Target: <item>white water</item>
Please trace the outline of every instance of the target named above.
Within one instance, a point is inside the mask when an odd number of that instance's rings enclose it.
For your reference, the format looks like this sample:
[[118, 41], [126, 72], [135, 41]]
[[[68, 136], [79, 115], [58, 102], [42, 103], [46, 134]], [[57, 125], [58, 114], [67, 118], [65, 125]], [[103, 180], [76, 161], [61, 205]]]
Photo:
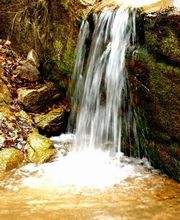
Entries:
[[135, 37], [135, 13], [132, 9], [131, 14], [129, 9], [120, 8], [115, 11], [107, 10], [103, 12], [96, 19], [95, 29], [92, 38], [91, 47], [86, 65], [84, 65], [84, 58], [85, 54], [84, 50], [86, 41], [88, 37], [89, 31], [87, 23], [83, 23], [80, 34], [79, 39], [78, 54], [75, 67], [74, 76], [76, 87], [73, 103], [74, 107], [73, 112], [73, 117], [77, 111], [78, 112], [76, 120], [75, 136], [76, 136], [75, 146], [80, 150], [89, 149], [93, 150], [99, 148], [101, 149], [110, 147], [115, 152], [121, 152], [121, 138], [122, 110], [121, 108], [123, 100], [123, 90], [127, 76], [127, 72], [125, 66], [125, 56], [127, 49], [130, 44], [130, 40], [132, 35], [132, 43], [134, 43]]
[[[154, 171], [146, 159], [142, 159], [142, 160], [125, 157], [123, 154], [114, 156], [110, 156], [109, 152], [95, 149], [94, 150], [90, 149], [84, 151], [78, 152], [72, 150], [68, 155], [64, 157], [60, 151], [56, 158], [53, 162], [47, 163], [40, 165], [29, 164], [18, 170], [13, 175], [9, 180], [4, 182], [0, 183], [0, 187], [8, 188], [9, 189], [18, 190], [21, 188], [28, 187], [36, 189], [52, 189], [58, 192], [68, 191], [77, 192], [87, 188], [90, 189], [101, 189], [110, 188], [128, 179], [133, 179], [142, 180], [151, 176], [153, 170], [153, 173], [158, 171]], [[72, 144], [74, 136], [71, 134], [67, 134], [59, 137], [53, 137], [52, 139], [57, 147], [61, 145], [68, 144]]]
[[180, 9], [180, 0], [175, 0], [173, 1], [174, 3], [174, 7], [176, 7], [179, 11]]

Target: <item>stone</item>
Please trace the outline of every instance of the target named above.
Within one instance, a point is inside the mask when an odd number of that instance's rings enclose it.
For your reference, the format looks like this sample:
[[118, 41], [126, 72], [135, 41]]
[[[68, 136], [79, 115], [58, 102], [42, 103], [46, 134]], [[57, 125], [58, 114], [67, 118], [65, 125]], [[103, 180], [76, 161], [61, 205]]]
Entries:
[[47, 113], [45, 114], [36, 114], [34, 118], [34, 121], [37, 127], [41, 130], [52, 135], [59, 134], [65, 132], [67, 125], [68, 118], [69, 112], [62, 107], [60, 107], [53, 109]]
[[27, 87], [20, 88], [17, 90], [19, 103], [20, 102], [23, 105], [25, 110], [31, 112], [37, 112], [42, 110], [46, 105], [54, 100], [60, 96], [60, 95], [55, 87], [53, 83], [49, 82], [48, 83], [39, 85], [33, 89], [25, 88]]
[[22, 120], [26, 121], [26, 123], [29, 123], [27, 124], [32, 125], [33, 124], [33, 120], [32, 119], [25, 111], [21, 110], [17, 112], [15, 112], [15, 116], [21, 119]]
[[0, 150], [0, 172], [9, 171], [15, 168], [17, 168], [21, 166], [23, 164], [24, 160], [24, 154], [19, 150], [12, 148], [8, 148], [6, 149]]
[[15, 73], [19, 79], [26, 80], [31, 82], [35, 82], [39, 80], [40, 74], [39, 70], [36, 68], [37, 67], [30, 62], [32, 61], [27, 61], [22, 64], [22, 65], [17, 67], [15, 71]]
[[5, 104], [10, 104], [10, 103], [12, 100], [11, 94], [7, 86], [1, 78], [0, 81], [0, 105]]
[[29, 146], [27, 150], [27, 155], [28, 161], [33, 163], [42, 164], [42, 163], [50, 161], [56, 154], [57, 152], [51, 140], [48, 138], [39, 134], [39, 133], [35, 131], [28, 136], [28, 140]]
[[40, 64], [38, 56], [35, 50], [31, 49], [33, 50], [30, 50], [27, 56], [27, 61], [33, 65], [37, 68], [39, 68]]

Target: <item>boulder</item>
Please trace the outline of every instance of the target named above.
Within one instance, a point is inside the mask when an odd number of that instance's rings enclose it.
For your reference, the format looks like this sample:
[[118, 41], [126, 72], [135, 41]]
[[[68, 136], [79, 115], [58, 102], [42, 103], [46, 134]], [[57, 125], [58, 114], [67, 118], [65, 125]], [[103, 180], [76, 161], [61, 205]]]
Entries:
[[12, 148], [8, 148], [6, 149], [0, 150], [0, 172], [9, 171], [15, 168], [17, 168], [21, 166], [23, 164], [24, 160], [24, 154], [19, 150]]
[[43, 136], [38, 133], [38, 132], [35, 131], [29, 135], [28, 140], [29, 146], [27, 150], [27, 157], [29, 162], [40, 164], [46, 162], [47, 162], [53, 158], [57, 152], [53, 145], [52, 141], [46, 137]]
[[24, 109], [30, 112], [36, 112], [40, 111], [49, 103], [53, 100], [59, 97], [60, 95], [55, 87], [53, 83], [49, 82], [49, 83], [39, 85], [33, 89], [25, 88], [27, 87], [20, 88], [17, 90], [19, 103], [20, 101], [24, 107]]
[[53, 109], [47, 113], [45, 114], [36, 114], [34, 118], [34, 121], [37, 127], [41, 130], [52, 135], [57, 134], [59, 134], [65, 132], [67, 125], [68, 118], [69, 112], [62, 107], [60, 107]]
[[17, 67], [14, 74], [19, 78], [23, 80], [26, 80], [31, 82], [35, 82], [39, 80], [40, 73], [38, 69], [37, 69], [35, 65], [33, 65], [31, 61], [27, 61], [22, 64], [22, 65]]

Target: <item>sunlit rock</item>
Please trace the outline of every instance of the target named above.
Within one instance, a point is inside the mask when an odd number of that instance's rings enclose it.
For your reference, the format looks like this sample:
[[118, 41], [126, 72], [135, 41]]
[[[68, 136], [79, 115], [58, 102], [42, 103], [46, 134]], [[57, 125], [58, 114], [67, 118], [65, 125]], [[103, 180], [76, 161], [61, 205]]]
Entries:
[[41, 114], [36, 114], [35, 118], [34, 116], [34, 121], [37, 127], [41, 130], [48, 133], [53, 134], [65, 132], [66, 129], [69, 112], [62, 106], [54, 109], [53, 109], [47, 113]]
[[4, 103], [9, 104], [12, 100], [11, 94], [7, 86], [3, 81], [4, 80], [0, 79], [0, 104], [2, 105]]
[[0, 150], [0, 172], [12, 170], [13, 169], [19, 167], [23, 164], [24, 158], [24, 156], [22, 152], [16, 149], [12, 148], [8, 148], [6, 149]]
[[36, 163], [42, 163], [46, 162], [50, 160], [54, 157], [57, 152], [53, 145], [52, 141], [49, 139], [41, 135], [36, 132], [34, 132], [29, 135], [28, 140], [29, 146], [27, 150], [27, 157], [29, 162]]
[[18, 99], [22, 104], [27, 111], [34, 112], [42, 110], [47, 104], [51, 102], [55, 99], [59, 97], [60, 94], [57, 91], [53, 83], [49, 82], [49, 83], [39, 85], [33, 89], [25, 88], [26, 87], [18, 89]]

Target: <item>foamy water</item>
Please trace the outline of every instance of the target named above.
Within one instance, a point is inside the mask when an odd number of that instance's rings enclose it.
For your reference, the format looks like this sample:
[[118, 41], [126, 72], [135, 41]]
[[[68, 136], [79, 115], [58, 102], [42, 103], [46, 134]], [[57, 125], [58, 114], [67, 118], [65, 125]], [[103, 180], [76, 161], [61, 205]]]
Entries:
[[[77, 152], [72, 149], [71, 150], [66, 157], [63, 156], [61, 150], [59, 150], [59, 153], [54, 161], [41, 165], [29, 164], [18, 170], [15, 173], [9, 180], [8, 185], [6, 181], [5, 187], [15, 189], [26, 187], [35, 188], [53, 188], [57, 190], [68, 190], [72, 187], [78, 190], [83, 188], [87, 188], [102, 189], [113, 187], [113, 186], [130, 178], [144, 179], [150, 176], [152, 171], [150, 172], [152, 169], [150, 165], [146, 159], [141, 160], [137, 159], [129, 158], [122, 154], [111, 155], [109, 151], [95, 150], [89, 150]], [[52, 138], [54, 140], [57, 147], [66, 144], [72, 143], [73, 135], [70, 134]], [[16, 179], [16, 185], [14, 180]]]

